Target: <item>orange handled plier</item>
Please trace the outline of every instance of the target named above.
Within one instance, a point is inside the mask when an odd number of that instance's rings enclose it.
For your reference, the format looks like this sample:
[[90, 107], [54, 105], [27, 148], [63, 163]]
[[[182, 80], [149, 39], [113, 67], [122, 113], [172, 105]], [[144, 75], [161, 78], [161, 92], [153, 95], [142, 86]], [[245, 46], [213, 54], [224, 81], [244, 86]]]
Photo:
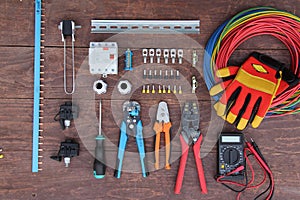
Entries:
[[166, 163], [165, 168], [170, 170], [170, 129], [172, 125], [170, 121], [169, 116], [168, 107], [166, 102], [162, 101], [163, 102], [160, 102], [158, 106], [156, 118], [156, 122], [154, 123], [153, 130], [154, 130], [156, 134], [155, 141], [155, 169], [159, 169], [159, 156], [160, 138], [160, 134], [163, 133], [165, 134], [165, 138], [166, 158]]

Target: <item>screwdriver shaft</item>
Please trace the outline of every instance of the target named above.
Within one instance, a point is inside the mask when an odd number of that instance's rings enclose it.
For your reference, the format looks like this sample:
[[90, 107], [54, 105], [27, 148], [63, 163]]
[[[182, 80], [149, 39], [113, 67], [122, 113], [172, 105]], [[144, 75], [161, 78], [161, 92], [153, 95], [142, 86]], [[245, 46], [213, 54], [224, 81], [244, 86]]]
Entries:
[[99, 126], [98, 135], [102, 135], [102, 102], [100, 99], [99, 104]]

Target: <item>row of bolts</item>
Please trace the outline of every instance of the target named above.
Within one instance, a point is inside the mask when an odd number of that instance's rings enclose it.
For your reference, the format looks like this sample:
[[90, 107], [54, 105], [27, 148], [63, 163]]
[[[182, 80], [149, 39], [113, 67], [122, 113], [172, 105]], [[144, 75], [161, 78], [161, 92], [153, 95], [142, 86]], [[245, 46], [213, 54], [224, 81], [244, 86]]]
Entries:
[[[165, 86], [167, 85], [158, 85], [158, 92], [159, 94], [163, 94], [168, 93], [168, 94], [172, 93], [171, 86], [172, 85]], [[145, 93], [147, 94], [151, 94], [149, 93], [155, 94], [156, 92], [156, 90], [155, 85], [152, 85], [152, 89], [150, 91], [150, 85], [143, 85], [142, 89], [142, 93], [145, 94]], [[173, 93], [176, 94], [177, 92], [177, 87], [175, 84], [173, 87]], [[178, 94], [182, 94], [182, 90], [181, 86], [178, 86]]]

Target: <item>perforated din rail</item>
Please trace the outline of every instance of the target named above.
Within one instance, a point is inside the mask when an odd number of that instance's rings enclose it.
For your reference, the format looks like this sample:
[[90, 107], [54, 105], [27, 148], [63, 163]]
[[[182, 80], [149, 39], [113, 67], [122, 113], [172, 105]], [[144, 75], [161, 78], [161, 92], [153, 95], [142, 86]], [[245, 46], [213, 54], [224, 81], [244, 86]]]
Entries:
[[164, 32], [169, 34], [178, 32], [188, 34], [200, 34], [200, 20], [91, 20], [91, 33], [118, 33], [128, 31], [134, 31], [139, 32], [151, 31], [164, 33]]

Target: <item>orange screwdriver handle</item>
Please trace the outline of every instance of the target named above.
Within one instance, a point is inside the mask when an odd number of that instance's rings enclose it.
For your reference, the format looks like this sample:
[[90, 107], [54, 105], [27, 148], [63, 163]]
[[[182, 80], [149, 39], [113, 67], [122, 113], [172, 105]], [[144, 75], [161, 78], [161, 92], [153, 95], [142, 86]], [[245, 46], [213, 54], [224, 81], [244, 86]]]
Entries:
[[171, 170], [170, 159], [171, 150], [170, 137], [171, 137], [170, 133], [170, 129], [172, 125], [171, 122], [167, 122], [169, 123], [164, 123], [163, 126], [163, 130], [165, 134], [165, 138], [166, 154], [166, 162], [165, 169], [169, 170], [170, 168]]
[[160, 136], [162, 129], [162, 123], [156, 122], [155, 122], [153, 127], [153, 131], [154, 130], [156, 134], [155, 139], [155, 169], [158, 170], [159, 168], [159, 152], [160, 140]]
[[198, 174], [198, 176], [202, 193], [205, 194], [207, 194], [207, 189], [205, 177], [202, 163], [200, 153], [200, 149], [202, 140], [202, 136], [201, 134], [197, 141], [193, 146], [194, 156], [196, 163]]

